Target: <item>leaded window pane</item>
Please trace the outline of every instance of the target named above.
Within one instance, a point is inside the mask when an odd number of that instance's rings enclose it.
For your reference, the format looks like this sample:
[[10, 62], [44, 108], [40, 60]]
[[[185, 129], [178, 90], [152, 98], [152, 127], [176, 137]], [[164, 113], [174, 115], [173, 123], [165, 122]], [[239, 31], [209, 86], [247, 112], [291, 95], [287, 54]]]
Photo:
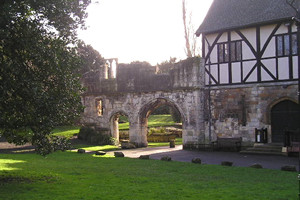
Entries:
[[241, 41], [237, 41], [236, 44], [236, 49], [237, 61], [241, 61], [242, 59], [242, 42]]
[[277, 36], [277, 56], [283, 56], [283, 43], [282, 38], [284, 37], [280, 36]]
[[225, 62], [228, 62], [229, 60], [229, 43], [227, 43], [226, 42], [224, 51], [225, 57]]
[[290, 40], [289, 35], [284, 35], [284, 55], [286, 55], [286, 56], [290, 54]]
[[231, 43], [230, 44], [230, 49], [231, 61], [233, 62], [237, 60], [236, 53], [236, 44], [237, 43], [233, 42]]
[[218, 44], [218, 57], [219, 63], [224, 62], [224, 52], [223, 54], [224, 50], [224, 44]]
[[292, 34], [292, 53], [293, 55], [297, 55], [297, 34]]

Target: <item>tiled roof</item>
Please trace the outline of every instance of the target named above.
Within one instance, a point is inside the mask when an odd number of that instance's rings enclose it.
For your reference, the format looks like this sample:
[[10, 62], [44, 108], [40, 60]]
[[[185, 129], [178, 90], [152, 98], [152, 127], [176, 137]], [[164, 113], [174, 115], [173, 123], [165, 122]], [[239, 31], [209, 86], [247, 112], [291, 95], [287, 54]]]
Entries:
[[295, 11], [286, 3], [286, 0], [214, 0], [203, 22], [197, 30], [196, 35], [198, 36], [202, 33], [211, 33], [216, 32], [221, 30], [225, 30], [254, 25], [264, 23], [279, 21], [291, 18], [295, 15]]

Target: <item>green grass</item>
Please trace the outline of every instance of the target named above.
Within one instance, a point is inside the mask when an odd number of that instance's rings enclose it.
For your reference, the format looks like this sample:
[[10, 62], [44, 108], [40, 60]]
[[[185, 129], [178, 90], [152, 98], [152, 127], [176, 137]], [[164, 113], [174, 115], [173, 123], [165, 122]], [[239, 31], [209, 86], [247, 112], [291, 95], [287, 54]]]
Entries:
[[67, 137], [65, 138], [70, 138], [74, 136], [74, 135], [79, 133], [80, 127], [74, 126], [59, 126], [61, 127], [57, 127], [52, 131], [53, 133], [53, 135], [62, 136]]
[[[171, 115], [150, 115], [148, 119], [148, 126], [149, 128], [156, 127], [160, 127], [173, 126], [177, 124], [173, 121], [173, 120]], [[129, 128], [129, 122], [125, 122], [127, 123], [120, 123], [119, 126], [119, 130], [128, 130]]]
[[120, 149], [120, 147], [112, 145], [95, 146], [90, 145], [75, 145], [74, 147], [77, 149], [85, 149], [87, 151], [111, 151]]
[[167, 162], [156, 160], [145, 160], [125, 158], [111, 158], [94, 156], [89, 154], [80, 154], [68, 152], [58, 152], [44, 157], [34, 154], [0, 154], [0, 199], [11, 200], [27, 200], [42, 199], [69, 200], [120, 199], [129, 200], [166, 199], [183, 200], [187, 199], [208, 200], [222, 199], [223, 200], [257, 200], [280, 200], [287, 199], [292, 200], [297, 199], [298, 190], [297, 173], [278, 171], [280, 170], [257, 169], [237, 167], [228, 167], [212, 165], [198, 165], [190, 163], [178, 162]]
[[[149, 142], [148, 145], [148, 147], [154, 147], [165, 146], [169, 146], [170, 143], [168, 142]], [[175, 143], [175, 145], [182, 145], [182, 138], [176, 138]]]

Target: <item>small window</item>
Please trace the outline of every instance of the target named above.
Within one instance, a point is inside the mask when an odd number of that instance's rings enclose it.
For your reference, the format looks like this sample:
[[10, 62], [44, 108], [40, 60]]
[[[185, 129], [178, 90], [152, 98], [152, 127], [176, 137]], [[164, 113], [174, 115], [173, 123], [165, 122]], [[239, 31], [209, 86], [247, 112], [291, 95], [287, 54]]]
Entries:
[[294, 34], [289, 34], [277, 35], [276, 38], [276, 55], [279, 56], [284, 56], [297, 55], [297, 37], [296, 33], [292, 33]]
[[297, 34], [292, 34], [292, 53], [293, 55], [297, 55]]
[[229, 62], [229, 57], [231, 61], [232, 62], [241, 61], [242, 59], [242, 42], [240, 41], [231, 41], [233, 42], [223, 43], [218, 44], [218, 59], [219, 63]]
[[103, 103], [101, 99], [100, 100], [96, 100], [96, 105], [97, 115], [99, 116], [103, 116]]

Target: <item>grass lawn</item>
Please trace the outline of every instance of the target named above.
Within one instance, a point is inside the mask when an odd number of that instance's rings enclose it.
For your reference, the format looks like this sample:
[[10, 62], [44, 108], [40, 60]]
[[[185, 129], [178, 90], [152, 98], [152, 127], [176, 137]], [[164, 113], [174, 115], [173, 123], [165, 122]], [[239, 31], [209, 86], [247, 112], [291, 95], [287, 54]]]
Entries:
[[0, 154], [0, 199], [11, 200], [25, 200], [44, 199], [66, 200], [70, 199], [74, 200], [85, 199], [83, 200], [114, 199], [135, 200], [158, 199], [176, 199], [181, 200], [188, 199], [207, 200], [212, 199], [233, 200], [237, 199], [246, 200], [261, 200], [268, 199], [270, 200], [297, 199], [298, 190], [297, 173], [280, 171], [278, 170], [256, 169], [241, 167], [228, 167], [213, 165], [199, 165], [190, 163], [178, 162], [168, 162], [156, 160], [145, 160], [125, 158], [120, 158], [100, 157], [89, 154], [79, 154], [71, 152], [57, 152], [45, 157], [34, 154]]
[[62, 136], [67, 137], [65, 138], [70, 138], [74, 136], [74, 135], [79, 133], [80, 127], [74, 126], [59, 126], [61, 127], [56, 127], [53, 131], [53, 135]]
[[[173, 121], [173, 120], [171, 115], [150, 115], [148, 119], [148, 127], [150, 128], [154, 127], [158, 127], [173, 126], [177, 124]], [[120, 123], [119, 126], [119, 130], [128, 130], [129, 128], [129, 122], [125, 122], [127, 123]]]

